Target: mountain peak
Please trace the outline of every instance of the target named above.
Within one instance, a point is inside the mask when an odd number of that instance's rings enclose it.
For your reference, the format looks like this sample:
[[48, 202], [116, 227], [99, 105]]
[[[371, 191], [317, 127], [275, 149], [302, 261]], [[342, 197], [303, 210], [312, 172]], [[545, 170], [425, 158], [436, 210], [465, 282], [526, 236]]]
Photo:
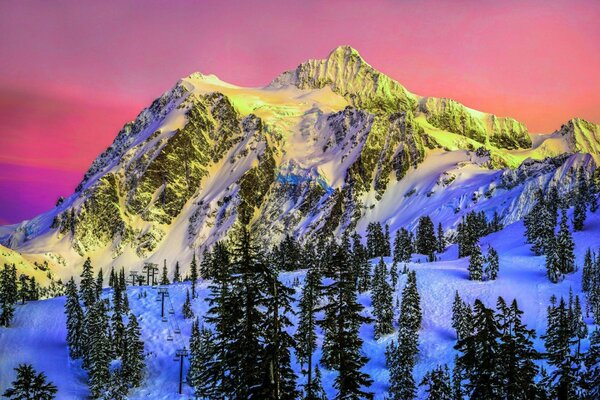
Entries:
[[329, 60], [342, 58], [357, 57], [364, 61], [360, 55], [358, 51], [349, 45], [342, 45], [333, 49], [329, 54], [327, 58]]

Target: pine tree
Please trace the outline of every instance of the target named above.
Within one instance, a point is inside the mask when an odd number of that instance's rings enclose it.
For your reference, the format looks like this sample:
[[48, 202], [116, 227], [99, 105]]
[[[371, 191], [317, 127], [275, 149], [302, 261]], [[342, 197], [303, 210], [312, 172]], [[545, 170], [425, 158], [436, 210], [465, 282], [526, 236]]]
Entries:
[[194, 252], [192, 261], [190, 267], [190, 275], [191, 283], [192, 295], [192, 299], [196, 299], [196, 284], [198, 277], [198, 275], [196, 257], [195, 253]]
[[518, 307], [516, 299], [508, 306], [500, 296], [497, 305], [498, 312], [496, 320], [501, 334], [499, 348], [499, 361], [497, 378], [502, 384], [502, 398], [520, 400], [532, 399], [536, 397], [536, 389], [535, 378], [539, 369], [533, 361], [541, 357], [533, 347], [533, 340], [535, 336], [535, 330], [530, 330], [520, 321], [523, 313]]
[[24, 304], [26, 300], [29, 300], [30, 288], [29, 283], [29, 279], [26, 274], [21, 274], [19, 277], [19, 286], [18, 290], [19, 296], [21, 300], [21, 304]]
[[332, 279], [331, 283], [323, 287], [323, 292], [328, 300], [327, 304], [323, 308], [325, 319], [318, 321], [325, 333], [323, 348], [322, 363], [328, 367], [339, 371], [333, 386], [337, 389], [336, 399], [352, 399], [370, 395], [362, 388], [371, 386], [371, 381], [368, 375], [359, 370], [367, 363], [367, 358], [361, 353], [362, 341], [359, 335], [359, 329], [361, 324], [369, 320], [360, 314], [363, 308], [357, 301], [353, 275], [350, 266], [349, 243], [345, 236], [341, 245], [332, 244], [332, 255], [325, 275]]
[[410, 232], [404, 228], [402, 228], [396, 233], [396, 237], [394, 241], [394, 250], [393, 261], [397, 263], [405, 263], [410, 262], [413, 251], [413, 247], [412, 238]]
[[87, 311], [84, 324], [86, 341], [84, 353], [84, 366], [88, 371], [90, 393], [95, 397], [99, 397], [110, 378], [109, 369], [111, 345], [108, 338], [108, 323], [104, 301], [98, 300]]
[[95, 285], [96, 291], [96, 298], [99, 299], [102, 293], [103, 285], [103, 274], [102, 269], [101, 267], [98, 273]]
[[316, 395], [313, 379], [312, 362], [313, 354], [317, 347], [317, 338], [315, 330], [316, 326], [316, 313], [319, 300], [320, 275], [318, 269], [317, 254], [311, 246], [307, 246], [305, 250], [309, 264], [305, 284], [303, 288], [299, 303], [299, 317], [298, 324], [295, 336], [296, 344], [296, 355], [301, 365], [301, 370], [307, 377], [307, 382], [304, 387], [306, 399], [314, 399]]
[[208, 329], [204, 327], [200, 328], [197, 318], [192, 325], [192, 333], [190, 341], [190, 364], [187, 375], [189, 385], [194, 388], [195, 395], [199, 398], [207, 399], [218, 398], [218, 389], [208, 373], [210, 366], [218, 361], [215, 359], [216, 353], [213, 342], [214, 338], [213, 333]]
[[16, 369], [17, 375], [16, 380], [11, 383], [11, 387], [6, 390], [2, 396], [14, 400], [50, 400], [54, 399], [57, 392], [57, 387], [50, 382], [47, 382], [47, 378], [43, 372], [37, 373], [30, 364], [20, 364]]
[[173, 279], [173, 283], [177, 283], [181, 282], [181, 278], [180, 271], [179, 263], [177, 260], [175, 267], [174, 275]]
[[139, 387], [142, 381], [145, 367], [144, 360], [144, 344], [141, 339], [140, 327], [134, 314], [130, 314], [128, 319], [129, 319], [126, 329], [125, 339], [126, 347], [124, 352], [122, 368], [123, 376], [126, 377], [128, 384], [134, 387]]
[[111, 317], [111, 336], [112, 338], [111, 343], [114, 355], [118, 357], [123, 357], [125, 351], [126, 339], [126, 334], [125, 327], [120, 309], [114, 309], [113, 313]]
[[18, 296], [18, 292], [16, 276], [16, 267], [13, 265], [4, 264], [4, 268], [0, 273], [0, 304], [1, 308], [0, 319], [0, 326], [9, 327], [13, 317], [15, 309], [14, 305]]
[[463, 376], [461, 366], [459, 361], [458, 356], [455, 356], [454, 365], [452, 376], [452, 400], [464, 400], [463, 383]]
[[463, 354], [459, 357], [459, 363], [468, 381], [466, 385], [467, 397], [474, 399], [481, 399], [492, 400], [501, 399], [501, 384], [497, 379], [497, 367], [500, 363], [499, 356], [499, 346], [498, 341], [500, 334], [493, 310], [486, 307], [478, 298], [474, 305], [474, 333], [467, 337], [460, 339], [455, 347]]
[[497, 211], [494, 211], [493, 215], [492, 220], [489, 225], [489, 231], [490, 233], [497, 232], [503, 229], [503, 225], [501, 221], [501, 219]]
[[583, 167], [580, 167], [577, 174], [577, 184], [574, 202], [573, 227], [573, 231], [579, 231], [583, 230], [587, 212], [587, 204], [590, 198], [586, 176]]
[[166, 264], [166, 260], [164, 260], [164, 262], [162, 274], [160, 282], [160, 285], [169, 285], [170, 283], [168, 276], [168, 272]]
[[127, 384], [120, 370], [116, 370], [110, 373], [109, 382], [105, 385], [99, 398], [101, 400], [126, 400], [129, 389]]
[[30, 300], [39, 300], [40, 292], [39, 287], [36, 282], [35, 277], [31, 277], [30, 281], [29, 290], [28, 296]]
[[96, 302], [97, 296], [96, 283], [93, 277], [93, 270], [90, 258], [88, 257], [84, 263], [83, 270], [81, 275], [80, 288], [80, 296], [83, 303], [86, 308], [90, 307]]
[[311, 393], [307, 392], [303, 400], [327, 400], [327, 397], [322, 385], [322, 379], [320, 370], [318, 365], [316, 365], [315, 370], [315, 376], [312, 386]]
[[191, 304], [189, 290], [186, 289], [186, 299], [183, 305], [182, 309], [182, 313], [184, 317], [184, 318], [189, 319], [194, 318], [194, 313], [192, 309]]
[[483, 278], [483, 274], [484, 258], [478, 245], [475, 245], [472, 250], [471, 256], [470, 256], [468, 268], [469, 274], [469, 279], [474, 280], [481, 281]]
[[583, 392], [582, 400], [595, 400], [600, 398], [600, 331], [596, 329], [590, 336], [590, 346], [584, 358], [585, 372], [582, 376], [579, 386], [582, 388]]
[[441, 223], [438, 223], [437, 234], [437, 252], [440, 253], [444, 252], [446, 245], [446, 241], [442, 225]]
[[362, 244], [360, 235], [355, 232], [352, 237], [353, 242], [352, 249], [352, 263], [356, 271], [356, 275], [358, 279], [357, 286], [360, 293], [364, 292], [368, 290], [370, 286], [371, 263], [370, 263], [366, 248]]
[[490, 246], [488, 252], [486, 259], [485, 266], [485, 276], [487, 280], [496, 280], [499, 270], [499, 258], [498, 254], [494, 248]]
[[427, 400], [452, 400], [452, 388], [450, 376], [447, 365], [443, 367], [439, 366], [438, 367], [427, 373], [420, 384], [420, 386], [426, 386]]
[[391, 256], [391, 242], [389, 229], [389, 225], [387, 223], [385, 226], [385, 231], [383, 241], [383, 255], [387, 257]]
[[390, 275], [392, 286], [392, 291], [394, 290], [398, 282], [398, 267], [396, 262], [393, 262], [391, 267], [390, 268]]
[[77, 359], [83, 356], [83, 324], [84, 316], [83, 311], [80, 305], [76, 285], [73, 278], [71, 277], [66, 286], [66, 298], [65, 307], [67, 336], [67, 343], [69, 347], [69, 354], [72, 359]]
[[199, 268], [200, 271], [199, 274], [202, 279], [210, 279], [213, 273], [212, 268], [211, 253], [206, 247], [203, 251], [201, 260]]
[[457, 334], [457, 339], [463, 339], [471, 335], [473, 329], [472, 320], [473, 318], [472, 311], [469, 305], [464, 302], [460, 297], [457, 290], [455, 293], [455, 298], [452, 309], [452, 327], [456, 330]]
[[432, 260], [435, 252], [438, 247], [433, 224], [431, 218], [427, 216], [422, 216], [419, 220], [416, 233], [416, 247], [417, 253], [427, 255]]
[[552, 188], [549, 193], [549, 198], [547, 202], [541, 189], [536, 194], [536, 202], [528, 215], [524, 219], [526, 230], [525, 234], [528, 242], [532, 244], [532, 251], [537, 255], [546, 254], [546, 251], [552, 248], [551, 243], [554, 233], [557, 217], [557, 208], [560, 202], [558, 196], [556, 188]]
[[382, 257], [380, 258], [373, 281], [372, 299], [373, 313], [376, 317], [375, 328], [375, 337], [379, 338], [393, 332], [393, 308], [392, 289], [387, 280], [387, 269]]
[[552, 240], [552, 245], [549, 246], [546, 252], [546, 258], [545, 263], [547, 275], [551, 282], [556, 283], [563, 279], [563, 274], [561, 268], [560, 261], [558, 253], [558, 249], [554, 242], [556, 242], [556, 238]]
[[566, 210], [562, 208], [562, 215], [558, 235], [557, 233], [556, 243], [558, 262], [561, 273], [565, 274], [570, 273], [575, 271], [575, 267], [574, 244], [571, 233], [568, 228], [567, 221]]
[[590, 290], [594, 273], [594, 258], [595, 258], [592, 254], [591, 250], [589, 246], [585, 253], [582, 274], [582, 291], [587, 292]]
[[114, 266], [112, 266], [111, 269], [109, 276], [109, 280], [108, 284], [110, 288], [114, 289], [115, 288], [118, 281], [118, 279], [115, 273]]
[[382, 227], [380, 223], [369, 223], [367, 227], [367, 245], [368, 257], [372, 258], [384, 256], [386, 252], [385, 237]]

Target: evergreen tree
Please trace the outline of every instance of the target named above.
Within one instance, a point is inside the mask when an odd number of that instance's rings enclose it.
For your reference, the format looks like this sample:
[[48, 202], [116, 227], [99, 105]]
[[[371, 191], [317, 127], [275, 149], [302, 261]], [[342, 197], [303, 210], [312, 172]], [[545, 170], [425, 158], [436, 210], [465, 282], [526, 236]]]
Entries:
[[128, 319], [129, 319], [126, 329], [125, 339], [126, 347], [124, 352], [122, 368], [123, 375], [126, 379], [128, 384], [134, 387], [139, 387], [142, 381], [145, 366], [144, 361], [144, 344], [141, 339], [140, 327], [134, 314], [130, 314]]
[[196, 283], [198, 278], [198, 274], [196, 258], [195, 252], [194, 252], [192, 261], [190, 267], [190, 275], [191, 283], [192, 295], [192, 299], [196, 299]]
[[460, 363], [457, 355], [455, 359], [452, 377], [452, 400], [464, 400], [463, 383], [463, 376]]
[[519, 308], [515, 299], [509, 307], [500, 296], [497, 305], [498, 312], [497, 319], [499, 330], [501, 334], [499, 348], [499, 361], [497, 378], [502, 384], [502, 398], [518, 400], [528, 400], [536, 397], [536, 388], [535, 379], [538, 369], [534, 361], [541, 357], [533, 348], [533, 340], [535, 336], [535, 330], [530, 330], [520, 321], [523, 313]]
[[383, 242], [383, 255], [387, 257], [391, 256], [391, 241], [389, 229], [389, 225], [387, 223], [385, 226], [385, 230]]
[[96, 301], [97, 297], [96, 283], [93, 277], [93, 270], [90, 258], [88, 257], [84, 263], [83, 270], [81, 275], [80, 288], [80, 296], [83, 303], [86, 308], [90, 308]]
[[563, 275], [561, 268], [560, 261], [558, 253], [558, 249], [556, 245], [555, 246], [556, 239], [552, 239], [551, 244], [546, 252], [546, 258], [545, 263], [547, 275], [551, 282], [556, 283], [563, 279]]
[[109, 383], [110, 377], [109, 370], [109, 366], [111, 359], [110, 355], [111, 346], [108, 336], [108, 321], [104, 301], [98, 299], [88, 310], [85, 317], [85, 335], [86, 339], [84, 353], [84, 366], [88, 371], [90, 393], [95, 397], [99, 397], [104, 389], [105, 385]]
[[398, 267], [396, 262], [393, 262], [391, 267], [390, 268], [390, 275], [392, 286], [392, 290], [393, 292], [398, 282]]
[[435, 252], [438, 247], [433, 224], [431, 218], [427, 216], [422, 216], [419, 220], [416, 233], [416, 247], [417, 253], [427, 255], [432, 260]]
[[36, 282], [35, 277], [31, 277], [30, 281], [29, 295], [28, 293], [29, 299], [30, 300], [39, 300], [40, 293], [40, 289], [37, 283]]
[[568, 228], [567, 221], [566, 210], [562, 208], [562, 216], [556, 240], [557, 255], [557, 259], [561, 273], [565, 274], [570, 273], [575, 271], [575, 267], [574, 244], [571, 233]]
[[208, 372], [211, 365], [216, 362], [216, 352], [214, 348], [214, 335], [210, 330], [204, 327], [200, 328], [197, 318], [192, 325], [192, 333], [190, 341], [190, 364], [187, 377], [189, 385], [194, 388], [195, 394], [198, 398], [205, 398], [207, 399], [218, 398], [218, 389], [215, 385], [215, 381], [209, 376]]
[[541, 189], [536, 194], [536, 202], [529, 214], [525, 216], [524, 221], [526, 230], [525, 234], [528, 242], [532, 244], [532, 251], [537, 255], [545, 254], [547, 250], [552, 249], [551, 242], [553, 237], [556, 224], [556, 219], [557, 208], [559, 204], [556, 188], [551, 188], [549, 198], [547, 202]]
[[410, 262], [413, 251], [414, 253], [413, 245], [412, 236], [409, 231], [404, 228], [402, 228], [396, 233], [396, 237], [394, 241], [394, 250], [393, 261], [397, 263], [405, 263]]
[[485, 276], [487, 280], [496, 280], [499, 270], [499, 258], [498, 254], [494, 248], [490, 246], [488, 252], [486, 259], [485, 266]]
[[387, 269], [382, 257], [380, 260], [376, 268], [373, 282], [372, 299], [373, 313], [376, 317], [375, 326], [375, 337], [379, 338], [393, 332], [393, 308], [392, 289], [387, 280]]
[[441, 223], [438, 223], [437, 234], [437, 252], [440, 253], [444, 252], [444, 251], [446, 247], [446, 241], [442, 225]]
[[18, 296], [18, 292], [16, 276], [16, 267], [13, 265], [4, 264], [4, 268], [0, 273], [0, 304], [1, 308], [0, 319], [0, 326], [9, 327], [13, 317], [15, 308], [14, 305]]
[[173, 279], [173, 283], [177, 283], [181, 282], [181, 278], [180, 271], [179, 263], [177, 260], [175, 267], [174, 275]]
[[67, 336], [67, 343], [69, 347], [69, 354], [72, 359], [77, 359], [83, 356], [83, 324], [84, 316], [83, 311], [80, 305], [76, 285], [73, 278], [71, 277], [66, 286], [66, 298], [65, 307]]
[[367, 252], [367, 250], [362, 244], [360, 235], [355, 232], [352, 237], [353, 241], [352, 250], [352, 263], [356, 271], [356, 275], [358, 279], [357, 286], [360, 293], [364, 292], [368, 290], [370, 286], [370, 282], [371, 266]]
[[37, 373], [30, 364], [20, 364], [16, 369], [17, 375], [16, 380], [11, 383], [11, 387], [6, 390], [2, 396], [12, 400], [50, 400], [54, 399], [57, 392], [57, 387], [50, 382], [47, 382], [47, 378], [43, 372]]
[[96, 298], [99, 299], [102, 293], [103, 285], [103, 273], [101, 267], [98, 273], [95, 285], [96, 291]]
[[460, 339], [455, 347], [463, 354], [459, 357], [459, 363], [468, 381], [466, 385], [467, 397], [474, 399], [481, 399], [492, 400], [501, 399], [501, 384], [497, 378], [497, 367], [501, 362], [499, 358], [499, 345], [498, 341], [500, 334], [493, 310], [486, 307], [478, 298], [474, 305], [474, 333], [467, 337]]
[[473, 247], [471, 255], [469, 261], [468, 269], [469, 273], [469, 280], [476, 280], [481, 281], [483, 278], [483, 268], [485, 260], [478, 245]]
[[327, 400], [327, 397], [322, 385], [322, 379], [320, 370], [318, 365], [316, 365], [315, 370], [315, 376], [314, 380], [312, 384], [312, 388], [311, 392], [307, 392], [303, 400]]
[[462, 219], [457, 228], [457, 240], [459, 256], [460, 257], [470, 256], [475, 247], [477, 247], [479, 239], [489, 233], [489, 226], [485, 214], [482, 212], [478, 213], [470, 212]]
[[456, 330], [458, 339], [463, 339], [471, 335], [473, 329], [472, 320], [473, 318], [472, 311], [469, 305], [464, 302], [460, 297], [458, 291], [456, 291], [455, 298], [452, 309], [452, 327]]
[[590, 336], [590, 346], [584, 358], [585, 372], [581, 378], [580, 386], [583, 391], [582, 400], [595, 400], [600, 398], [600, 331], [596, 329]]
[[317, 347], [317, 338], [315, 330], [316, 326], [316, 313], [319, 300], [320, 275], [318, 269], [317, 254], [311, 246], [307, 246], [305, 252], [311, 256], [306, 258], [310, 263], [308, 267], [305, 284], [303, 288], [299, 303], [299, 316], [298, 325], [295, 336], [296, 344], [296, 355], [301, 365], [302, 373], [307, 376], [307, 382], [304, 387], [305, 395], [305, 399], [316, 399], [317, 397], [313, 380], [312, 365], [312, 357]]
[[111, 269], [109, 277], [109, 281], [108, 283], [109, 287], [113, 289], [115, 288], [117, 283], [118, 283], [118, 279], [115, 273], [114, 266], [112, 266]]
[[212, 276], [213, 272], [212, 270], [211, 253], [206, 247], [203, 251], [201, 262], [199, 268], [200, 271], [199, 274], [202, 279], [210, 279]]
[[29, 279], [26, 274], [21, 274], [19, 277], [19, 286], [18, 290], [19, 296], [21, 300], [21, 304], [24, 304], [26, 300], [29, 300], [30, 288], [29, 283]]
[[194, 317], [194, 313], [191, 307], [191, 303], [190, 299], [189, 290], [186, 289], [186, 299], [183, 305], [182, 309], [182, 313], [184, 317], [184, 318], [189, 319]]
[[111, 317], [111, 335], [112, 339], [111, 342], [113, 350], [113, 354], [118, 357], [123, 357], [125, 351], [126, 339], [126, 334], [125, 327], [120, 309], [115, 308]]
[[101, 400], [126, 400], [129, 389], [127, 384], [120, 370], [116, 370], [110, 373], [109, 382], [105, 385], [99, 398]]
[[168, 276], [168, 272], [166, 264], [166, 260], [164, 260], [164, 262], [162, 274], [160, 282], [160, 285], [169, 285], [170, 283]]
[[593, 256], [590, 248], [588, 248], [585, 254], [584, 259], [582, 274], [582, 291], [587, 292], [590, 290], [594, 273], [594, 256]]
[[443, 367], [440, 366], [427, 373], [420, 384], [420, 386], [426, 386], [427, 400], [452, 400], [452, 386], [449, 372], [447, 366]]
[[353, 275], [350, 268], [350, 254], [348, 240], [346, 236], [340, 245], [332, 244], [332, 255], [325, 275], [332, 279], [331, 283], [323, 287], [323, 292], [328, 300], [327, 304], [323, 307], [324, 319], [319, 322], [325, 333], [322, 360], [323, 364], [338, 371], [334, 386], [338, 392], [335, 399], [356, 399], [362, 396], [370, 396], [363, 388], [371, 385], [370, 377], [359, 370], [367, 363], [367, 358], [361, 353], [362, 341], [359, 335], [359, 329], [361, 324], [370, 320], [360, 314], [363, 308], [357, 301]]
[[489, 229], [488, 229], [490, 233], [497, 232], [503, 229], [503, 225], [501, 221], [501, 219], [497, 211], [496, 212], [495, 210], [493, 215], [492, 220], [489, 225]]
[[368, 223], [367, 230], [367, 245], [368, 257], [372, 258], [384, 256], [386, 252], [385, 237], [381, 223]]
[[577, 184], [574, 202], [573, 227], [573, 231], [579, 231], [583, 230], [587, 212], [587, 204], [589, 200], [590, 196], [586, 176], [583, 167], [580, 167], [578, 171], [577, 178]]

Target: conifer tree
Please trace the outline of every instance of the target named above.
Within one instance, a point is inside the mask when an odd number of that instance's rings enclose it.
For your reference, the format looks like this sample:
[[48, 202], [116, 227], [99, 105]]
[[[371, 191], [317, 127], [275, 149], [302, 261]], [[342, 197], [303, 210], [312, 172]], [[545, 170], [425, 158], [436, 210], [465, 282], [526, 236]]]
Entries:
[[93, 271], [91, 261], [89, 256], [84, 263], [83, 270], [81, 275], [80, 288], [80, 296], [83, 303], [86, 308], [90, 308], [96, 301], [97, 297], [96, 283], [93, 277]]
[[24, 304], [26, 300], [30, 299], [29, 295], [30, 293], [29, 279], [26, 274], [21, 274], [19, 277], [19, 286], [18, 290], [19, 296], [21, 300], [21, 304]]
[[211, 252], [206, 248], [204, 248], [202, 255], [201, 261], [199, 267], [199, 276], [203, 279], [210, 279], [212, 275], [212, 270], [211, 264], [212, 266], [211, 257]]
[[28, 296], [30, 300], [39, 300], [40, 292], [38, 284], [36, 282], [35, 277], [30, 277], [32, 278], [28, 281], [30, 282], [29, 292]]
[[370, 280], [371, 266], [367, 252], [367, 250], [362, 244], [360, 235], [355, 232], [352, 237], [353, 242], [352, 247], [352, 263], [356, 271], [356, 275], [358, 279], [357, 286], [360, 293], [364, 292], [370, 288]]
[[586, 176], [583, 167], [578, 168], [575, 197], [574, 202], [573, 227], [573, 231], [579, 231], [583, 230], [587, 212], [587, 204], [590, 198]]
[[396, 262], [393, 262], [391, 267], [390, 268], [390, 275], [392, 286], [392, 291], [394, 291], [398, 281], [398, 267]]
[[323, 364], [339, 372], [333, 384], [337, 391], [336, 399], [352, 399], [370, 395], [363, 388], [371, 386], [371, 379], [365, 373], [360, 370], [367, 362], [367, 358], [361, 353], [362, 341], [359, 335], [359, 326], [369, 319], [361, 315], [363, 308], [357, 300], [356, 291], [350, 266], [350, 255], [348, 239], [345, 235], [341, 245], [332, 244], [332, 256], [325, 275], [332, 279], [332, 283], [323, 287], [323, 292], [328, 300], [327, 304], [323, 307], [324, 319], [319, 322], [325, 333], [322, 360]]
[[393, 332], [393, 308], [392, 289], [387, 280], [387, 269], [382, 257], [380, 260], [376, 268], [373, 282], [372, 299], [373, 313], [376, 317], [375, 326], [375, 337], [379, 338]]
[[177, 283], [181, 282], [181, 278], [180, 271], [179, 263], [177, 260], [175, 267], [174, 275], [173, 279], [173, 283]]
[[478, 245], [475, 245], [472, 250], [469, 261], [468, 269], [469, 275], [469, 280], [476, 280], [481, 281], [483, 278], [483, 274], [484, 258]]
[[558, 249], [556, 245], [555, 246], [556, 239], [552, 238], [551, 244], [546, 252], [546, 258], [545, 263], [547, 276], [551, 282], [556, 283], [563, 279], [563, 275], [561, 268], [560, 261], [558, 253]]
[[123, 357], [125, 349], [126, 341], [126, 335], [125, 326], [123, 322], [122, 314], [120, 309], [114, 309], [111, 318], [111, 336], [112, 338], [111, 343], [113, 350], [113, 354], [118, 357]]
[[0, 326], [9, 327], [13, 317], [15, 308], [14, 305], [16, 301], [18, 294], [16, 275], [16, 267], [13, 265], [4, 264], [4, 268], [0, 273], [0, 304], [1, 308], [0, 315]]
[[98, 299], [88, 310], [85, 317], [85, 331], [86, 341], [84, 353], [84, 366], [88, 371], [90, 393], [95, 397], [99, 397], [110, 379], [109, 366], [111, 359], [110, 355], [111, 345], [108, 338], [108, 323], [104, 301]]
[[494, 211], [492, 219], [489, 225], [489, 231], [490, 233], [497, 232], [503, 229], [503, 225], [501, 221], [501, 219], [497, 211]]
[[322, 385], [322, 378], [320, 370], [318, 365], [316, 365], [315, 370], [315, 377], [312, 386], [311, 392], [307, 392], [303, 400], [327, 400], [327, 397]]
[[464, 302], [460, 297], [458, 291], [455, 292], [455, 297], [452, 309], [452, 327], [456, 330], [458, 340], [463, 339], [471, 335], [473, 328], [472, 321], [473, 317], [472, 315], [472, 311], [469, 305]]
[[80, 305], [76, 285], [73, 278], [71, 277], [66, 286], [66, 298], [65, 307], [67, 336], [67, 342], [69, 349], [69, 354], [72, 359], [77, 359], [83, 356], [83, 324], [84, 316], [83, 311]]
[[422, 216], [419, 220], [416, 233], [416, 247], [417, 253], [427, 255], [432, 260], [434, 254], [438, 247], [433, 224], [431, 218], [427, 216]]
[[396, 237], [394, 241], [394, 251], [393, 258], [394, 262], [399, 263], [405, 263], [410, 262], [413, 251], [413, 244], [411, 235], [409, 231], [404, 228], [402, 228], [396, 233]]
[[588, 247], [585, 254], [584, 259], [582, 274], [582, 291], [587, 292], [590, 290], [593, 276], [594, 274], [594, 258], [595, 258], [592, 254], [591, 249]]
[[549, 201], [546, 200], [542, 191], [540, 189], [536, 194], [536, 202], [529, 214], [525, 216], [524, 221], [526, 229], [525, 234], [528, 242], [532, 244], [532, 251], [537, 255], [545, 254], [547, 250], [552, 248], [551, 243], [554, 236], [554, 231], [556, 224], [556, 219], [557, 208], [559, 204], [556, 188], [551, 188], [549, 195]]
[[19, 364], [19, 366], [15, 369], [17, 373], [16, 380], [12, 382], [10, 387], [4, 392], [2, 396], [12, 400], [50, 400], [54, 399], [57, 392], [57, 387], [50, 382], [47, 382], [47, 378], [43, 372], [37, 373], [30, 364]]
[[315, 330], [316, 326], [316, 313], [319, 300], [320, 275], [318, 269], [317, 254], [311, 246], [307, 246], [305, 252], [310, 256], [306, 258], [309, 263], [305, 284], [303, 288], [299, 303], [299, 316], [298, 325], [295, 336], [296, 344], [296, 355], [301, 365], [301, 370], [307, 377], [307, 382], [304, 388], [306, 399], [316, 399], [316, 394], [313, 379], [312, 362], [313, 354], [317, 347], [317, 338]]
[[452, 376], [452, 400], [464, 400], [463, 385], [463, 376], [460, 363], [458, 357], [459, 356], [455, 356], [454, 365]]
[[169, 285], [170, 283], [168, 276], [168, 272], [166, 264], [166, 259], [164, 262], [161, 279], [160, 281], [160, 285]]
[[387, 223], [385, 226], [385, 231], [383, 241], [383, 255], [387, 257], [391, 256], [391, 241], [389, 229], [389, 225]]
[[184, 318], [189, 319], [194, 317], [194, 313], [191, 307], [191, 304], [189, 290], [186, 289], [186, 299], [183, 305], [182, 309], [182, 313], [184, 317]]
[[488, 253], [485, 259], [486, 260], [485, 265], [485, 276], [487, 280], [496, 280], [499, 270], [499, 258], [498, 254], [494, 248], [490, 246], [488, 250]]
[[196, 258], [195, 252], [194, 252], [192, 261], [190, 267], [190, 280], [191, 278], [192, 299], [196, 299], [196, 283], [198, 278], [198, 274]]
[[189, 385], [194, 388], [195, 395], [199, 398], [206, 399], [219, 398], [219, 391], [215, 381], [211, 377], [208, 373], [210, 366], [217, 362], [215, 358], [216, 354], [214, 347], [214, 337], [212, 332], [208, 329], [204, 327], [200, 328], [197, 318], [192, 325], [192, 333], [190, 341], [190, 364], [187, 377]]
[[581, 375], [581, 380], [579, 385], [583, 390], [582, 400], [594, 400], [600, 398], [600, 331], [597, 329], [592, 332], [590, 336], [590, 346], [584, 358], [585, 372]]
[[440, 253], [444, 252], [446, 245], [446, 241], [442, 225], [441, 223], [438, 223], [437, 234], [437, 252]]
[[109, 281], [108, 283], [109, 287], [113, 289], [115, 288], [117, 283], [118, 283], [118, 279], [115, 273], [114, 266], [112, 266], [111, 269], [109, 277]]
[[126, 379], [128, 384], [134, 387], [140, 386], [143, 378], [145, 365], [144, 360], [144, 344], [141, 338], [141, 331], [137, 319], [134, 314], [129, 314], [129, 320], [126, 328], [125, 339], [126, 346], [124, 352], [122, 368], [123, 375]]
[[103, 285], [103, 274], [102, 269], [101, 267], [97, 275], [95, 287], [96, 289], [96, 298], [99, 299], [102, 293]]
[[562, 208], [562, 215], [558, 233], [556, 239], [556, 244], [559, 268], [562, 274], [570, 273], [575, 271], [575, 267], [574, 244], [571, 233], [568, 228], [567, 221], [566, 210]]
[[386, 250], [385, 239], [385, 235], [382, 227], [380, 223], [373, 223], [368, 223], [367, 230], [367, 245], [368, 257], [371, 258], [385, 256]]
[[450, 376], [447, 365], [443, 367], [439, 366], [426, 374], [419, 386], [426, 386], [427, 400], [452, 400], [452, 388]]

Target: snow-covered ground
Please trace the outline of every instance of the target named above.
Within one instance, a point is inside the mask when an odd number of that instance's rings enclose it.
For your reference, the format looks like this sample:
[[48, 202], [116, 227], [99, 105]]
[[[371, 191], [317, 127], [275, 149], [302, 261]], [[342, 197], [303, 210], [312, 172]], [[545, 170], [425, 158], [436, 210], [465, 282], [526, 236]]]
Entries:
[[[524, 320], [530, 328], [534, 328], [538, 335], [535, 344], [538, 350], [543, 350], [543, 342], [539, 337], [546, 328], [546, 309], [551, 295], [568, 296], [569, 288], [581, 296], [581, 268], [585, 251], [589, 247], [596, 251], [600, 246], [600, 212], [588, 217], [584, 231], [575, 233], [577, 264], [580, 269], [558, 284], [551, 284], [545, 276], [544, 257], [533, 256], [523, 238], [523, 224], [518, 222], [482, 239], [481, 243], [485, 254], [488, 245], [494, 246], [500, 254], [500, 272], [497, 281], [475, 282], [468, 280], [467, 259], [457, 259], [457, 246], [452, 246], [443, 254], [438, 262], [426, 263], [424, 257], [415, 257], [409, 267], [416, 270], [423, 314], [423, 324], [420, 333], [420, 355], [415, 371], [415, 377], [418, 383], [426, 372], [439, 364], [452, 363], [454, 358], [455, 333], [451, 326], [451, 307], [456, 289], [469, 303], [480, 297], [487, 306], [495, 306], [497, 297], [502, 296], [509, 302], [515, 297], [524, 313]], [[18, 305], [12, 328], [0, 328], [0, 391], [5, 390], [15, 376], [13, 368], [23, 362], [32, 363], [36, 369], [43, 371], [59, 388], [58, 399], [82, 399], [87, 395], [86, 377], [79, 364], [69, 360], [65, 340], [65, 317], [63, 313], [64, 297]], [[180, 314], [188, 284], [169, 285], [170, 298], [176, 314], [169, 316], [169, 322], [162, 322], [155, 289], [148, 287], [129, 287], [128, 294], [132, 310], [139, 318], [147, 353], [147, 373], [142, 387], [131, 392], [130, 399], [175, 399], [192, 397], [192, 389], [184, 385], [184, 395], [178, 396], [178, 363], [174, 362], [175, 350], [189, 342], [191, 320], [184, 320]], [[364, 325], [360, 331], [364, 341], [363, 351], [370, 359], [365, 369], [375, 381], [371, 389], [376, 394], [375, 399], [383, 399], [388, 385], [388, 375], [385, 365], [385, 347], [394, 337], [393, 334], [375, 341], [372, 325]], [[199, 296], [192, 306], [196, 314], [202, 316], [208, 307], [204, 300], [208, 293], [208, 282], [201, 282]], [[323, 369], [324, 384], [329, 397], [333, 398], [335, 392], [332, 386], [335, 373]], [[297, 276], [302, 283], [305, 271], [282, 274], [282, 280], [290, 285]], [[370, 294], [360, 294], [360, 301], [366, 308], [366, 313], [371, 313]], [[401, 275], [395, 292], [399, 297], [405, 282], [405, 276]], [[181, 335], [173, 335], [176, 324], [181, 327]], [[588, 343], [584, 340], [581, 347], [586, 350]], [[174, 336], [173, 342], [166, 339], [170, 334]], [[145, 292], [148, 296], [137, 298]], [[109, 291], [105, 290], [104, 295], [109, 296]], [[298, 373], [300, 367], [293, 365]], [[319, 345], [322, 339], [319, 331]]]

